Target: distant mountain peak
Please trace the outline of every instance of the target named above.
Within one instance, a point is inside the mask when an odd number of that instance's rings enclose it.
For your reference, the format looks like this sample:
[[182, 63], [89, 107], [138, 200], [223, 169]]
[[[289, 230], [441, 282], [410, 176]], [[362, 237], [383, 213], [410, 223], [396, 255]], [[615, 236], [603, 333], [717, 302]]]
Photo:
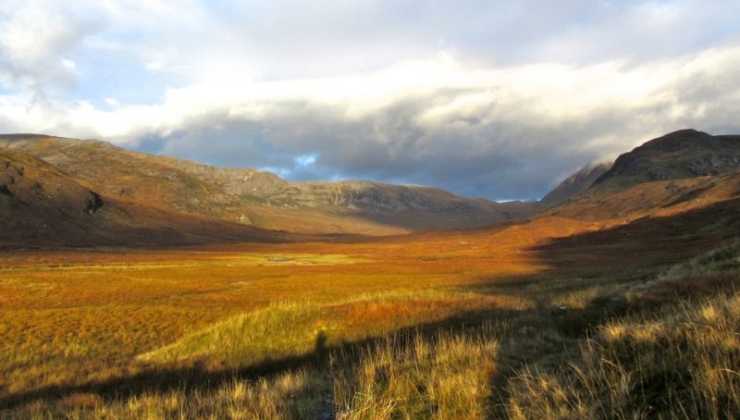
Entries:
[[620, 156], [611, 168], [597, 179], [589, 189], [576, 197], [550, 210], [549, 214], [582, 219], [616, 219], [628, 221], [646, 217], [671, 215], [711, 205], [715, 203], [740, 197], [740, 136], [714, 135], [692, 129], [673, 132], [651, 140]]

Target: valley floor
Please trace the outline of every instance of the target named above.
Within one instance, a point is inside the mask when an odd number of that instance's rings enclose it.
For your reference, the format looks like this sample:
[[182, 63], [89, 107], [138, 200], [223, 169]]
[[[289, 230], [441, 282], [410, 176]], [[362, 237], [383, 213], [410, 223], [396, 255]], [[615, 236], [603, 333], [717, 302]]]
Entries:
[[514, 419], [599, 418], [733, 418], [740, 412], [740, 300], [737, 293], [740, 247], [734, 241], [737, 225], [707, 223], [725, 207], [621, 225], [550, 218], [478, 231], [427, 234], [343, 243], [263, 244], [157, 250], [76, 250], [7, 252], [0, 256], [0, 418], [332, 418], [355, 419], [410, 418], [510, 418]]

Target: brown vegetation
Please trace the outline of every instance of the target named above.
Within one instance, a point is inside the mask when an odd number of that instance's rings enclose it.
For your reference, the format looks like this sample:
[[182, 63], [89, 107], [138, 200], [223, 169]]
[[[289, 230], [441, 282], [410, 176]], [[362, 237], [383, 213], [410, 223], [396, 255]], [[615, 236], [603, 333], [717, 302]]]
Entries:
[[[645, 393], [644, 400], [617, 401], [605, 380], [618, 377], [589, 361], [598, 355], [619, 356], [620, 370], [634, 387], [652, 375], [623, 345], [609, 338], [618, 325], [629, 326], [626, 337], [651, 332], [659, 346], [690, 339], [725, 345], [710, 361], [702, 361], [707, 347], [676, 354], [674, 361], [712, 369], [717, 385], [686, 381], [694, 405], [681, 410], [719, 417], [737, 408], [734, 384], [721, 370], [738, 371], [732, 331], [737, 318], [729, 318], [710, 331], [684, 329], [709, 306], [723, 314], [736, 312], [734, 267], [713, 257], [690, 259], [722, 244], [737, 232], [737, 224], [726, 220], [722, 230], [709, 228], [705, 221], [735, 212], [736, 202], [729, 202], [680, 215], [619, 225], [551, 218], [475, 232], [430, 234], [348, 243], [261, 244], [152, 251], [28, 251], [0, 256], [0, 325], [2, 337], [0, 399], [7, 416], [57, 415], [90, 417], [142, 417], [323, 418], [333, 413], [342, 418], [464, 418], [471, 413], [518, 418], [572, 418], [585, 411], [604, 418], [603, 394], [622, 413], [682, 415]], [[676, 301], [706, 295], [700, 306]], [[675, 303], [685, 315], [669, 316]], [[574, 369], [552, 370], [565, 362]]]

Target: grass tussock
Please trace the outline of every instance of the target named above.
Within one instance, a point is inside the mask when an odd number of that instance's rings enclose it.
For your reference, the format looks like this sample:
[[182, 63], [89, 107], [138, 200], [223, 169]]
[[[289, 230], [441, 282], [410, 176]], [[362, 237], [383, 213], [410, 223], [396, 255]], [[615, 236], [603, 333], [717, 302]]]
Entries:
[[507, 415], [513, 419], [711, 419], [734, 419], [740, 412], [740, 336], [740, 295], [728, 296], [720, 296], [695, 305], [684, 304], [667, 308], [653, 316], [615, 320], [600, 327], [596, 336], [583, 342], [577, 359], [556, 370], [539, 370], [536, 366], [527, 368], [511, 380], [507, 408]]
[[486, 402], [490, 396], [490, 379], [496, 367], [496, 356], [499, 346], [492, 327], [487, 326], [471, 334], [441, 334], [429, 339], [418, 334], [404, 343], [392, 338], [368, 349], [355, 369], [343, 371], [335, 378], [334, 389], [338, 419], [352, 420], [367, 419], [415, 419], [422, 418], [445, 419], [464, 419], [481, 418], [485, 415]]

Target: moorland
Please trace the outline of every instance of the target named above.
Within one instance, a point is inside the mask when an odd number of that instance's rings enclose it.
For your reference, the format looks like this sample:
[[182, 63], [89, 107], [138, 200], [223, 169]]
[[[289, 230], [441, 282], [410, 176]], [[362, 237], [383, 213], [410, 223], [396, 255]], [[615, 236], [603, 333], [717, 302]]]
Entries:
[[[565, 181], [567, 185], [542, 203], [514, 203], [507, 207], [423, 189], [370, 184], [290, 186], [270, 178], [245, 193], [230, 186], [233, 173], [217, 174], [166, 158], [137, 156], [162, 172], [124, 174], [125, 152], [82, 141], [25, 136], [6, 138], [0, 152], [6, 173], [0, 175], [0, 245], [0, 416], [6, 418], [310, 418], [323, 419], [460, 418], [560, 419], [735, 418], [740, 412], [740, 298], [737, 292], [740, 264], [740, 138], [683, 130], [643, 144], [593, 175], [593, 165]], [[93, 154], [107, 158], [109, 174], [83, 169]], [[81, 147], [89, 152], [76, 161], [59, 150]], [[202, 201], [216, 189], [226, 210]]]

